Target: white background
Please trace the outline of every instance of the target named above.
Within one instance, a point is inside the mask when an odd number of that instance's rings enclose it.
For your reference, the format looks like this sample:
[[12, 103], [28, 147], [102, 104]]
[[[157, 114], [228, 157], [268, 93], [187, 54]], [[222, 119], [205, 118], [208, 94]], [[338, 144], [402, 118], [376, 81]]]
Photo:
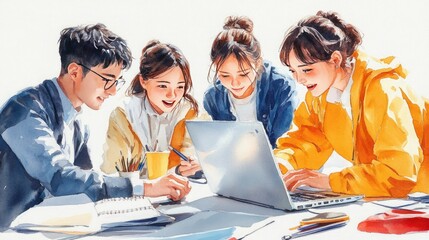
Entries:
[[[194, 95], [201, 105], [202, 96], [209, 83], [207, 79], [210, 49], [213, 39], [222, 28], [225, 18], [229, 15], [246, 15], [254, 21], [254, 34], [261, 44], [263, 56], [278, 66], [281, 66], [278, 56], [281, 42], [286, 30], [303, 17], [314, 14], [319, 10], [338, 12], [345, 20], [355, 25], [364, 35], [362, 49], [375, 57], [396, 56], [409, 72], [409, 83], [421, 94], [428, 97], [427, 89], [429, 85], [427, 76], [429, 48], [429, 2], [423, 1], [381, 0], [377, 1], [369, 0], [352, 1], [338, 0], [315, 0], [311, 1], [299, 0], [249, 0], [245, 1], [229, 0], [215, 0], [211, 1], [197, 0], [70, 0], [0, 0], [0, 105], [4, 104], [8, 98], [25, 87], [35, 85], [46, 79], [58, 76], [60, 69], [60, 61], [57, 42], [62, 28], [84, 24], [103, 23], [111, 30], [126, 39], [133, 53], [134, 61], [131, 69], [123, 73], [126, 79], [131, 80], [138, 71], [139, 60], [142, 47], [150, 40], [155, 39], [174, 44], [182, 50], [190, 63], [192, 76], [194, 83]], [[118, 95], [107, 100], [100, 111], [85, 109], [85, 114], [91, 128], [92, 134], [90, 140], [93, 159], [96, 167], [100, 160], [109, 114], [125, 90], [121, 90]], [[301, 100], [305, 90], [299, 86], [299, 95]]]

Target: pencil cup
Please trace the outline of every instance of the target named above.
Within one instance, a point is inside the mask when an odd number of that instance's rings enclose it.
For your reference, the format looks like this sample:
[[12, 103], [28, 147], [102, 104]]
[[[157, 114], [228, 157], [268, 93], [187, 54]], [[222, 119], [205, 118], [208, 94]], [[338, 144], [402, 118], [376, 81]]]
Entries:
[[119, 175], [120, 177], [132, 179], [139, 179], [140, 177], [140, 173], [139, 171], [127, 172], [121, 172], [120, 170]]
[[162, 176], [166, 174], [168, 169], [169, 156], [169, 152], [146, 152], [148, 176], [148, 179], [155, 179]]

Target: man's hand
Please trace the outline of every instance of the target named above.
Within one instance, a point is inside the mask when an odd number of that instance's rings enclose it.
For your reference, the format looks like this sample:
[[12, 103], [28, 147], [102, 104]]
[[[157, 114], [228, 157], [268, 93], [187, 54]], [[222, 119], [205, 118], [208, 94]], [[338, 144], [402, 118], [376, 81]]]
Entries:
[[153, 197], [166, 196], [174, 201], [178, 201], [184, 197], [188, 194], [190, 190], [190, 186], [188, 181], [186, 178], [173, 174], [169, 174], [156, 179], [149, 182], [144, 182], [144, 195], [149, 197]]
[[290, 170], [283, 176], [283, 180], [286, 186], [289, 191], [293, 191], [300, 186], [304, 185], [316, 188], [330, 190], [331, 188], [329, 182], [329, 176], [314, 170], [304, 169], [298, 170]]

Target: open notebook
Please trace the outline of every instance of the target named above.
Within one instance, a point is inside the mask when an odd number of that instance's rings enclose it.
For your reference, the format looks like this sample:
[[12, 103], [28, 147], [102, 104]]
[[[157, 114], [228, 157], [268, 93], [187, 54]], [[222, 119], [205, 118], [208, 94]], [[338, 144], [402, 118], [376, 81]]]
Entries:
[[147, 225], [172, 222], [175, 219], [161, 213], [153, 207], [151, 203], [148, 199], [138, 196], [126, 198], [114, 198], [101, 200], [93, 203], [91, 199], [84, 194], [78, 194], [72, 195], [56, 197], [46, 199], [40, 204], [33, 207], [19, 215], [12, 223], [10, 227], [16, 230], [26, 230], [56, 232], [71, 234], [84, 234], [97, 232], [109, 228], [122, 226], [139, 225]]

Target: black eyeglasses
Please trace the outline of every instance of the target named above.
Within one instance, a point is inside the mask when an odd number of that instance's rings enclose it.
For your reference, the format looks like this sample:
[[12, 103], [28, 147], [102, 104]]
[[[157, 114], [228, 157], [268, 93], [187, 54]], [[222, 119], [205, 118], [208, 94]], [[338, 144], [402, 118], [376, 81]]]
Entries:
[[116, 86], [116, 90], [119, 90], [125, 83], [125, 81], [122, 76], [116, 80], [109, 79], [104, 77], [100, 74], [94, 71], [88, 67], [82, 64], [78, 63], [77, 64], [90, 71], [98, 76], [102, 78], [103, 81], [105, 81], [104, 89], [107, 90], [111, 88], [115, 85]]

